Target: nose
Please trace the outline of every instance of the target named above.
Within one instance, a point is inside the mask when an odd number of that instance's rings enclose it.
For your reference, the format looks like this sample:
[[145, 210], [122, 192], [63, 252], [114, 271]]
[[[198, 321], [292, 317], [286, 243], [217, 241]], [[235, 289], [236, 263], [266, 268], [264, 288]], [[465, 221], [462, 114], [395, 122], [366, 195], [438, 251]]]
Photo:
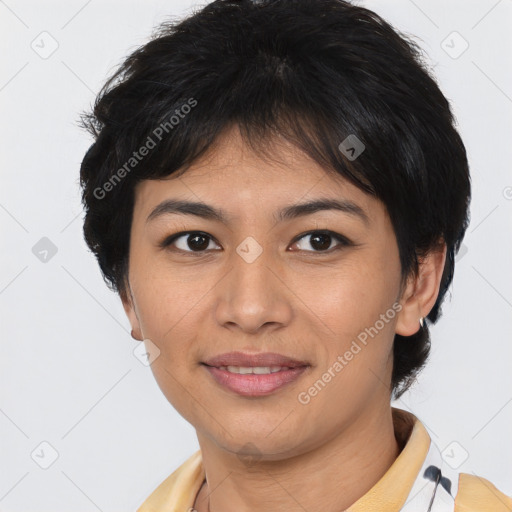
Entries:
[[256, 259], [246, 258], [243, 252], [232, 254], [232, 268], [216, 288], [216, 319], [219, 324], [232, 330], [238, 329], [247, 333], [255, 333], [263, 329], [274, 330], [289, 324], [293, 314], [293, 310], [291, 302], [293, 294], [286, 285], [284, 265], [271, 256], [271, 251], [263, 251]]

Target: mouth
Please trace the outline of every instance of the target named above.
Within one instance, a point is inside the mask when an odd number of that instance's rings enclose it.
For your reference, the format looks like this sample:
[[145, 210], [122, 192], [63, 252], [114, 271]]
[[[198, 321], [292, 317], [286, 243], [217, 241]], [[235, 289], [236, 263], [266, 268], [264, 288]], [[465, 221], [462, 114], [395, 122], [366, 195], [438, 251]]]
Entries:
[[208, 366], [220, 368], [220, 367], [255, 368], [295, 368], [303, 366], [308, 366], [309, 362], [297, 360], [288, 356], [272, 352], [249, 353], [236, 351], [238, 352], [231, 352], [218, 355], [207, 360], [203, 364]]
[[248, 367], [238, 366], [228, 365], [230, 366], [225, 366], [211, 367], [213, 368], [217, 368], [221, 370], [228, 371], [229, 373], [245, 375], [254, 374], [259, 375], [263, 375], [285, 371], [291, 369], [290, 367], [282, 366], [262, 366]]
[[268, 353], [250, 354], [238, 352], [232, 352], [217, 356], [201, 363], [218, 384], [239, 395], [249, 397], [265, 396], [273, 393], [298, 379], [311, 365], [305, 361], [301, 361], [276, 353]]

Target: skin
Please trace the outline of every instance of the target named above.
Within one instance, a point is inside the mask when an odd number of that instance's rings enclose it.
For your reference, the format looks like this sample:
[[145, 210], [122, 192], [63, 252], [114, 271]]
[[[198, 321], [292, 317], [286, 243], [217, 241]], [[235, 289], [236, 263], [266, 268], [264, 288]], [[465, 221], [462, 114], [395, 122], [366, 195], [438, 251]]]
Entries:
[[[156, 381], [169, 402], [196, 430], [207, 478], [193, 505], [198, 512], [263, 512], [271, 508], [282, 511], [337, 512], [352, 505], [383, 476], [401, 451], [394, 434], [390, 402], [393, 335], [413, 335], [419, 328], [419, 318], [427, 315], [437, 299], [446, 250], [433, 251], [422, 262], [417, 275], [402, 279], [397, 242], [385, 206], [347, 181], [327, 174], [319, 165], [287, 142], [274, 140], [275, 161], [262, 160], [243, 144], [236, 126], [225, 132], [208, 154], [198, 160], [179, 178], [143, 181], [137, 185], [131, 235], [127, 294], [121, 297], [135, 337], [155, 344], [161, 352], [151, 366]], [[242, 397], [218, 385], [200, 362], [218, 354], [236, 350], [249, 352], [274, 351], [311, 364], [298, 380], [265, 397]], [[398, 302], [402, 310], [305, 406], [296, 397], [315, 383], [360, 334]], [[344, 211], [326, 210], [278, 223], [274, 213], [284, 206], [323, 197], [350, 200], [362, 208], [369, 222]], [[232, 218], [228, 224], [184, 214], [165, 214], [146, 223], [147, 216], [161, 201], [171, 198], [201, 201], [224, 210]], [[166, 249], [158, 245], [164, 238], [181, 231], [203, 231], [213, 238], [205, 241], [206, 252], [194, 252], [185, 235]], [[341, 245], [333, 238], [326, 253], [310, 236], [296, 237], [316, 229], [328, 229], [349, 239], [352, 245]], [[264, 250], [256, 260], [248, 264], [235, 250], [250, 235]]]

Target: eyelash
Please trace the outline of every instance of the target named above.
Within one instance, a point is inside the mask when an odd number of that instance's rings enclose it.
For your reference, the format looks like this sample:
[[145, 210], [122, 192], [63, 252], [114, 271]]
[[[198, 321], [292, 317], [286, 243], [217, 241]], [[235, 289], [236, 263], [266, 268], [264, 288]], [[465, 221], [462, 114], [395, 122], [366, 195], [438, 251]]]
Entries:
[[[292, 245], [306, 237], [319, 234], [328, 235], [334, 240], [339, 243], [339, 245], [324, 251], [307, 250], [306, 253], [321, 254], [330, 254], [345, 247], [355, 245], [341, 234], [328, 230], [313, 230], [299, 235], [293, 240]], [[191, 250], [185, 251], [177, 248], [171, 249], [168, 247], [178, 239], [184, 236], [199, 235], [209, 239], [220, 245], [211, 235], [201, 231], [183, 231], [166, 237], [163, 241], [158, 244], [160, 248], [164, 249], [165, 248], [174, 252], [180, 252], [188, 255], [197, 256], [201, 256], [210, 250], [192, 251]]]

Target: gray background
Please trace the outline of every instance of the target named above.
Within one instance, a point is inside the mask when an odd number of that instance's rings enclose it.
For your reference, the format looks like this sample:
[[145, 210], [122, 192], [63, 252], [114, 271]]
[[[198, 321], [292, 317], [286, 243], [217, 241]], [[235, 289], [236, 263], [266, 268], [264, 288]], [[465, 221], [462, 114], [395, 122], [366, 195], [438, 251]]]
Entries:
[[[3, 246], [0, 271], [0, 303], [2, 355], [0, 361], [0, 511], [104, 511], [135, 510], [151, 491], [198, 447], [194, 429], [176, 413], [159, 390], [150, 371], [132, 353], [138, 345], [129, 335], [130, 328], [118, 297], [106, 288], [96, 263], [82, 239], [82, 215], [78, 187], [79, 163], [92, 140], [75, 126], [79, 111], [89, 106], [107, 76], [131, 50], [146, 42], [152, 28], [166, 17], [189, 13], [193, 5], [189, 0], [131, 2], [88, 0], [49, 2], [0, 0], [0, 32], [3, 36], [0, 87], [2, 153], [1, 157], [0, 222]], [[433, 349], [430, 363], [416, 386], [394, 405], [410, 410], [422, 419], [448, 462], [459, 470], [488, 478], [503, 491], [512, 495], [512, 371], [512, 273], [512, 206], [511, 143], [512, 82], [510, 68], [512, 1], [377, 0], [360, 2], [382, 15], [402, 31], [420, 37], [444, 93], [452, 102], [469, 154], [473, 185], [472, 218], [442, 320], [432, 329]]]

